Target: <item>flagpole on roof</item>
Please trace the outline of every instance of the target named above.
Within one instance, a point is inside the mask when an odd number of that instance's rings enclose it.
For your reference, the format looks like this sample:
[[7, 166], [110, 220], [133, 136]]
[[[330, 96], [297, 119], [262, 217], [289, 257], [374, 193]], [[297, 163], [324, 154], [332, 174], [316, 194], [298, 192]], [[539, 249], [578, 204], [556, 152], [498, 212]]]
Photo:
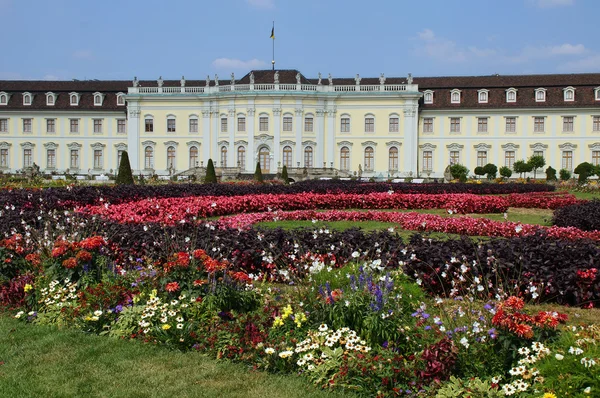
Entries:
[[273, 20], [273, 25], [271, 35], [270, 37], [273, 39], [272, 46], [272, 69], [274, 72], [275, 62], [275, 46], [274, 48], [275, 42], [274, 26], [274, 22]]

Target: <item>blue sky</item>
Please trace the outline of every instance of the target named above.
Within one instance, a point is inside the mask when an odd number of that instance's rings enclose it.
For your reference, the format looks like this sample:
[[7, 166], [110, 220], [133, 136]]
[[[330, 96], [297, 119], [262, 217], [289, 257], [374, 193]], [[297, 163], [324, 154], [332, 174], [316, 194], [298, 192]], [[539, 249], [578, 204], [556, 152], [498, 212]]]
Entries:
[[370, 0], [159, 0], [0, 0], [0, 16], [3, 30], [0, 63], [0, 79], [132, 79], [134, 75], [142, 79], [179, 79], [183, 74], [188, 79], [204, 79], [208, 73], [227, 79], [232, 71], [238, 78], [252, 69], [270, 68], [272, 43], [269, 37], [273, 20], [275, 24], [276, 66], [281, 69], [298, 69], [308, 77], [330, 73], [335, 77], [374, 76], [384, 73], [388, 76], [404, 76], [410, 72], [417, 76], [600, 72], [600, 43], [597, 30], [600, 0]]

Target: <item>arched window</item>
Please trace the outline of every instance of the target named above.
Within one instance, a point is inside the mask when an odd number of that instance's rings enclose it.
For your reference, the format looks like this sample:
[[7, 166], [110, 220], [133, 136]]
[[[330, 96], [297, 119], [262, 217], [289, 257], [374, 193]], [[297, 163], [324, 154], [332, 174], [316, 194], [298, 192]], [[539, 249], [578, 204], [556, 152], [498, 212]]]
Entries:
[[24, 94], [23, 101], [24, 105], [30, 105], [31, 103], [31, 96], [27, 94], [25, 96]]
[[125, 96], [123, 95], [118, 95], [117, 98], [117, 105], [121, 106], [124, 105], [125, 105]]
[[221, 158], [220, 167], [227, 167], [227, 146], [222, 146], [221, 149]]
[[399, 160], [398, 157], [398, 148], [394, 146], [389, 148], [389, 171], [398, 171]]
[[55, 99], [53, 94], [47, 94], [46, 99], [47, 105], [49, 106], [53, 106], [55, 103]]
[[350, 152], [349, 147], [345, 146], [340, 149], [340, 169], [346, 171], [350, 170]]
[[288, 168], [292, 167], [292, 148], [289, 146], [285, 146], [283, 149], [283, 165], [284, 165]]
[[369, 146], [365, 148], [364, 153], [364, 167], [365, 171], [373, 171], [374, 169], [374, 151], [372, 147]]
[[259, 164], [260, 162], [261, 171], [266, 173], [270, 171], [270, 156], [269, 149], [266, 147], [261, 147], [259, 151]]
[[304, 167], [311, 168], [313, 167], [313, 150], [312, 146], [307, 146], [304, 150]]
[[246, 159], [246, 151], [244, 146], [239, 146], [237, 152], [237, 164], [239, 168], [245, 169]]
[[102, 103], [102, 99], [101, 95], [95, 95], [94, 98], [94, 104], [97, 105], [101, 105]]
[[145, 147], [145, 169], [153, 169], [154, 167], [154, 151], [153, 147], [149, 146]]
[[0, 104], [4, 105], [7, 104], [7, 96], [3, 94], [3, 95], [0, 96]]
[[198, 147], [196, 146], [191, 146], [189, 149], [189, 168], [193, 168], [198, 166]]
[[167, 149], [167, 169], [169, 170], [173, 169], [174, 171], [176, 164], [176, 154], [175, 147], [170, 145]]
[[70, 104], [73, 105], [77, 105], [78, 103], [78, 99], [77, 95], [74, 94], [70, 96]]

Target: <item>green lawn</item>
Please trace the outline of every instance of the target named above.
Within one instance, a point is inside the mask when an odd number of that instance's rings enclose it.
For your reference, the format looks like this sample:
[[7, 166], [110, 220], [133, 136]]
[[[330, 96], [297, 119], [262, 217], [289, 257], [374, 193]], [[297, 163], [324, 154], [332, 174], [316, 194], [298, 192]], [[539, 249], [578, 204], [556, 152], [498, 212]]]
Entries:
[[253, 371], [246, 366], [213, 359], [196, 352], [181, 352], [138, 342], [118, 340], [104, 336], [87, 335], [79, 331], [61, 330], [51, 327], [26, 324], [11, 318], [6, 314], [0, 314], [0, 397], [222, 397], [340, 397], [349, 395], [334, 394], [318, 390], [297, 375], [280, 376]]

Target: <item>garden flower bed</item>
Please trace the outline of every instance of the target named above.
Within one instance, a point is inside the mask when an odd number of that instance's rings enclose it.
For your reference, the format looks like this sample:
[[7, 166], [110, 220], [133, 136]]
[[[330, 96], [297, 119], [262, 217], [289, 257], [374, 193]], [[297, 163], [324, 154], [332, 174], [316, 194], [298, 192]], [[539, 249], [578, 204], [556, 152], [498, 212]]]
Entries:
[[[554, 209], [577, 202], [573, 196], [548, 192], [535, 194], [526, 184], [507, 184], [492, 188], [474, 184], [430, 184], [421, 186], [333, 182], [284, 187], [193, 186], [187, 197], [181, 188], [126, 188], [98, 190], [95, 198], [87, 191], [68, 190], [8, 192], [0, 193], [3, 238], [0, 242], [0, 303], [22, 321], [75, 327], [87, 332], [158, 343], [185, 350], [197, 350], [273, 372], [300, 373], [320, 387], [350, 391], [366, 396], [450, 396], [450, 391], [478, 392], [483, 396], [564, 396], [599, 392], [600, 330], [597, 326], [563, 326], [568, 318], [559, 311], [526, 310], [525, 303], [549, 302], [591, 308], [600, 302], [598, 231], [584, 231], [574, 228], [533, 226], [465, 217], [443, 217], [430, 214], [386, 212], [377, 209], [443, 208], [452, 213], [502, 213], [510, 206]], [[254, 229], [254, 222], [280, 219], [388, 221], [418, 232], [406, 243], [392, 230], [366, 234], [359, 230], [332, 231], [322, 226], [291, 231]], [[467, 238], [436, 241], [418, 233], [434, 231], [493, 237], [477, 243]], [[507, 196], [484, 196], [484, 189]], [[518, 186], [521, 193], [507, 191], [510, 185]], [[228, 216], [207, 222], [204, 217]], [[369, 211], [343, 211], [339, 209], [365, 209]], [[451, 193], [439, 192], [446, 186]]]

